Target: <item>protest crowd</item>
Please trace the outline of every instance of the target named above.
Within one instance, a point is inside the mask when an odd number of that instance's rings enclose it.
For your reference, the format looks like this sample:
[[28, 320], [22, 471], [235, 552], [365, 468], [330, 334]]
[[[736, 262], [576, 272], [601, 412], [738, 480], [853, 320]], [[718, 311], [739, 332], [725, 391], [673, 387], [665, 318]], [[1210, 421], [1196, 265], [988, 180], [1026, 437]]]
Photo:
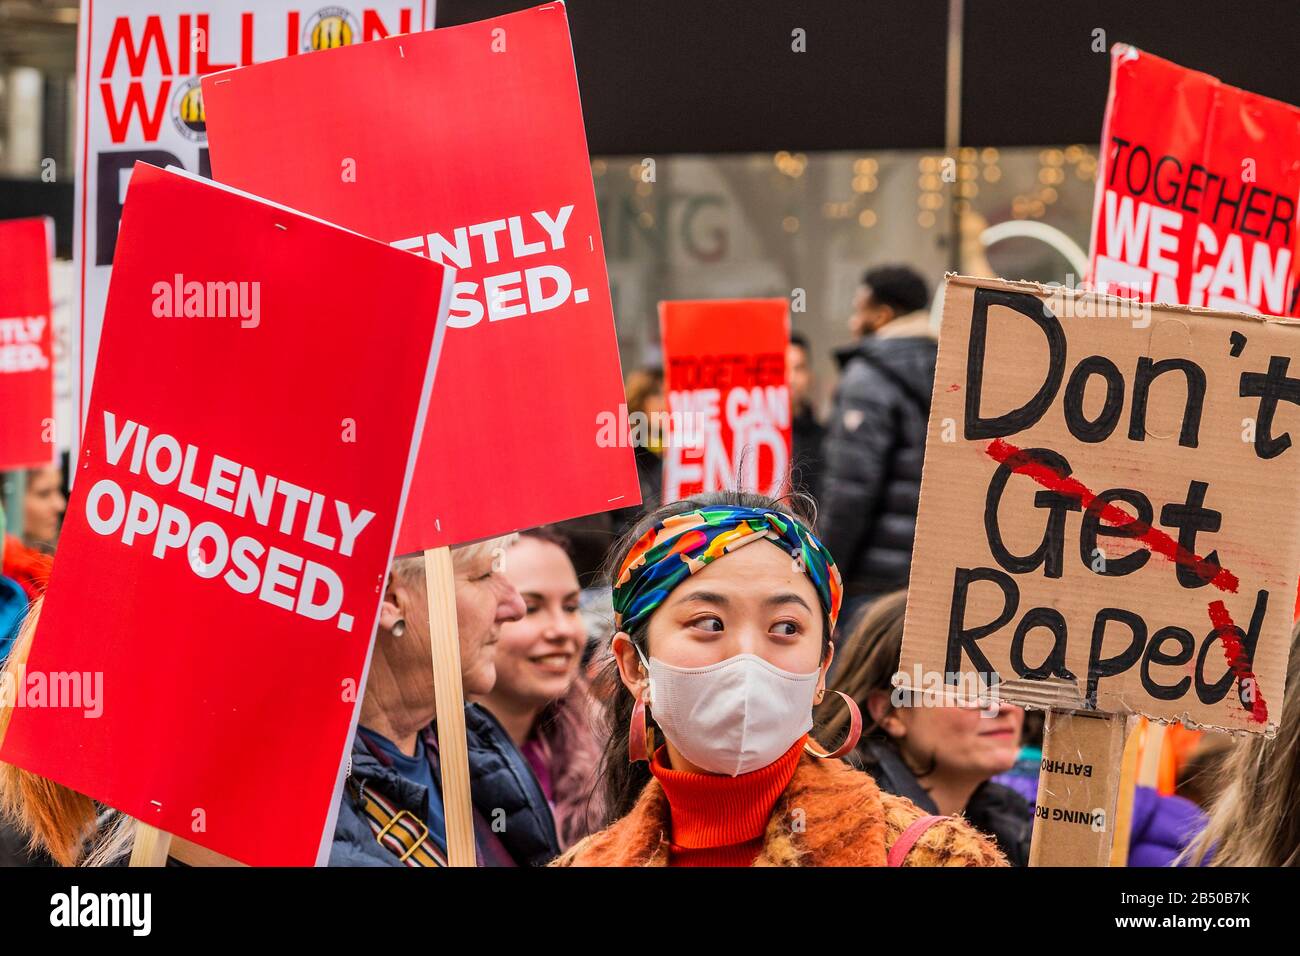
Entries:
[[[1123, 323], [1096, 339], [1047, 291], [968, 256], [966, 278], [887, 256], [856, 264], [852, 293], [820, 309], [840, 346], [830, 348], [785, 296], [659, 302], [660, 344], [621, 364], [563, 5], [551, 4], [477, 24], [348, 40], [349, 18], [321, 16], [305, 33], [326, 55], [247, 58], [201, 80], [212, 166], [200, 177], [147, 156], [110, 174], [130, 181], [111, 257], [83, 248], [82, 323], [94, 328], [75, 443], [62, 455], [28, 435], [50, 410], [17, 402], [18, 374], [0, 374], [0, 467], [8, 472], [0, 582], [0, 867], [281, 864], [351, 867], [1023, 867], [1097, 858], [1125, 867], [1297, 866], [1300, 849], [1300, 630], [1292, 613], [1300, 556], [1289, 433], [1300, 427], [1300, 383], [1287, 376], [1297, 295], [1294, 266], [1246, 278], [1270, 249], [1295, 250], [1297, 176], [1237, 199], [1229, 236], [1204, 192], [1208, 226], [1155, 225], [1193, 195], [1196, 169], [1222, 203], [1231, 183], [1192, 162], [1172, 199], [1147, 191], [1130, 139], [1101, 166], [1096, 239], [1089, 287], [1068, 302], [1111, 304], [1107, 293], [1142, 297], [1152, 329]], [[459, 130], [402, 122], [388, 140], [356, 117], [405, 81], [502, 102]], [[1149, 226], [1154, 254], [1196, 233], [1199, 255], [1254, 235], [1237, 280], [1187, 266], [1153, 294], [1138, 296], [1132, 239]], [[1124, 69], [1180, 69], [1135, 50], [1115, 56], [1105, 137], [1125, 131]], [[508, 28], [512, 74], [547, 77], [516, 89], [473, 57]], [[76, 706], [36, 697], [32, 677], [56, 671], [85, 675]], [[211, 319], [212, 282], [258, 278], [258, 297]], [[501, 170], [455, 178], [460, 150], [500, 158]], [[0, 273], [0, 316], [49, 313], [49, 300], [10, 300]], [[1107, 737], [1073, 764], [1065, 735], [1087, 725]], [[513, 140], [548, 154], [544, 175], [514, 167]], [[269, 804], [292, 805], [299, 819], [280, 841]], [[231, 397], [185, 394], [209, 369]], [[349, 158], [323, 172], [297, 158], [312, 152]], [[178, 744], [198, 755], [173, 775], [164, 762]], [[42, 225], [29, 236], [45, 270]], [[1300, 149], [1300, 112], [1284, 107]], [[383, 185], [416, 182], [418, 198]], [[176, 207], [193, 218], [169, 233]]]
[[[745, 492], [716, 492], [658, 506], [654, 461], [641, 472], [645, 511], [608, 513], [607, 521], [560, 523], [454, 548], [455, 595], [478, 861], [487, 866], [792, 865], [1026, 866], [1042, 736], [1042, 715], [1010, 705], [895, 706], [893, 676], [898, 668], [936, 342], [927, 314], [928, 282], [905, 265], [869, 268], [848, 311], [856, 342], [838, 355], [842, 376], [828, 423], [819, 422], [802, 391], [790, 390], [794, 415], [808, 436], [790, 460], [796, 487], [780, 501]], [[334, 866], [446, 865], [426, 584], [419, 557], [399, 557], [387, 575], [377, 637], [329, 861]], [[1277, 737], [1221, 743], [1213, 734], [1182, 733], [1170, 773], [1155, 787], [1136, 787], [1130, 865], [1294, 865], [1300, 853], [1300, 814], [1290, 796], [1300, 745], [1300, 713], [1291, 697]], [[0, 775], [5, 865], [113, 864], [131, 851], [130, 820], [67, 788], [7, 764]], [[33, 636], [64, 505], [56, 469], [29, 472], [23, 535], [6, 537], [3, 585], [11, 588], [6, 668], [21, 667]], [[658, 369], [634, 369], [628, 376], [641, 408], [651, 404]], [[795, 838], [779, 824], [792, 805], [806, 809], [807, 838]], [[803, 580], [790, 580], [787, 543], [812, 557]], [[573, 555], [603, 551], [606, 566], [578, 572]], [[717, 556], [690, 573], [679, 564], [681, 552]], [[1300, 679], [1300, 644], [1293, 641], [1287, 681]], [[787, 352], [792, 369], [807, 361], [796, 339]], [[663, 703], [645, 700], [652, 680]], [[843, 558], [835, 560], [824, 542], [835, 541]], [[638, 449], [638, 463], [663, 451]], [[604, 605], [589, 626], [588, 605]]]

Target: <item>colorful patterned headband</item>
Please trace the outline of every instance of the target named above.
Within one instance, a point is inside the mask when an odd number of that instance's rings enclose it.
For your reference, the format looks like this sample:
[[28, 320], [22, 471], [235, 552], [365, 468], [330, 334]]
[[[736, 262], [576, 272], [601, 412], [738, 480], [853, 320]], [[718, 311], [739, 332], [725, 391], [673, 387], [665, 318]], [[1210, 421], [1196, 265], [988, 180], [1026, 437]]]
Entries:
[[833, 630], [843, 595], [840, 575], [833, 558], [816, 537], [795, 518], [773, 511], [723, 505], [707, 507], [672, 516], [648, 530], [630, 551], [622, 566], [612, 592], [617, 629], [629, 633], [645, 621], [685, 579], [731, 551], [758, 540], [771, 540], [797, 560], [813, 584]]

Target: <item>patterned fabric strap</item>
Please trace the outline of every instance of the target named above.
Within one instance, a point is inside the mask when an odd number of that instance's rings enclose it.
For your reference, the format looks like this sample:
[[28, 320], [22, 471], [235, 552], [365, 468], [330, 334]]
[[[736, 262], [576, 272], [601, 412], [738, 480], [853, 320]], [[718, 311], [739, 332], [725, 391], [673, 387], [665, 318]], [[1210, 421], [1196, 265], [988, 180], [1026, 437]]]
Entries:
[[919, 839], [934, 825], [946, 819], [946, 817], [935, 815], [928, 815], [919, 818], [912, 823], [895, 839], [888, 852], [888, 867], [901, 867], [910, 851]]
[[788, 552], [811, 581], [833, 628], [840, 609], [842, 594], [841, 575], [830, 553], [800, 521], [780, 512], [731, 506], [712, 506], [669, 517], [648, 530], [631, 549], [614, 584], [612, 597], [617, 628], [628, 634], [645, 621], [685, 579], [734, 550], [755, 541], [770, 540]]
[[426, 824], [407, 810], [398, 810], [387, 800], [379, 794], [369, 789], [362, 783], [357, 786], [358, 795], [361, 799], [363, 812], [379, 844], [394, 854], [408, 867], [446, 867], [448, 863], [445, 855], [433, 841]]

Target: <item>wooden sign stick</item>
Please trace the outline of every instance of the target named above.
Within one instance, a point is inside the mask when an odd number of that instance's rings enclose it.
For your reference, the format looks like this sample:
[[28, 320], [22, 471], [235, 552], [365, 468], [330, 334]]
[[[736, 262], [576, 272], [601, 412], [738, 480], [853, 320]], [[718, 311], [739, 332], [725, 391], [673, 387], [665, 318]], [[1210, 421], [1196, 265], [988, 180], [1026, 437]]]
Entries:
[[166, 866], [172, 838], [171, 834], [136, 819], [135, 826], [135, 839], [129, 865], [133, 867], [161, 867]]
[[1146, 725], [1143, 739], [1141, 759], [1135, 783], [1139, 785], [1158, 789], [1160, 770], [1168, 728], [1165, 724], [1144, 719]]
[[441, 547], [424, 551], [425, 570], [436, 699], [436, 719], [449, 866], [472, 867], [477, 864], [474, 838], [459, 641], [456, 611], [454, 571], [449, 547]]
[[1029, 861], [1030, 866], [1080, 866], [1099, 867], [1108, 865], [1113, 834], [1126, 730], [1125, 717], [1058, 710], [1048, 710], [1044, 731], [1043, 752]]
[[1145, 732], [1146, 717], [1133, 717], [1122, 757], [1120, 779], [1113, 838], [1108, 866], [1123, 867], [1127, 865], [1131, 838], [1133, 806], [1138, 773], [1138, 765], [1142, 743]]
[[1129, 740], [1125, 744], [1116, 815], [1115, 834], [1110, 856], [1110, 866], [1127, 866], [1131, 839], [1132, 817], [1136, 788], [1140, 786], [1156, 788], [1167, 729], [1166, 725], [1138, 716], [1131, 719]]
[[170, 857], [188, 866], [195, 867], [247, 867], [248, 865], [186, 840], [177, 836], [172, 836], [169, 853]]

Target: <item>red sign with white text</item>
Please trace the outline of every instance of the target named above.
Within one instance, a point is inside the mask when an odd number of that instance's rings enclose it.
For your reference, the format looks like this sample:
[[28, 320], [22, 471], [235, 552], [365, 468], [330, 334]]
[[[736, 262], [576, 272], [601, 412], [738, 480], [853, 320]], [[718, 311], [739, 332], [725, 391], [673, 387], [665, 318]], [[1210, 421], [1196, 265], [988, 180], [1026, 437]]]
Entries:
[[1090, 279], [1102, 291], [1164, 303], [1283, 315], [1299, 315], [1300, 271], [1297, 266], [1300, 237], [1297, 220], [1297, 197], [1300, 192], [1300, 109], [1224, 84], [1212, 76], [1189, 70], [1129, 46], [1117, 45], [1112, 52], [1111, 84], [1102, 136], [1103, 165], [1099, 175], [1092, 229]]
[[789, 340], [788, 302], [784, 299], [677, 301], [659, 303], [669, 415], [669, 442], [664, 454], [663, 500], [668, 503], [699, 493], [739, 488], [778, 498], [788, 487], [791, 439], [791, 416], [786, 374], [786, 352]]
[[78, 471], [32, 653], [16, 685], [17, 699], [0, 758], [71, 787], [133, 817], [250, 865], [312, 865], [327, 854], [375, 624], [437, 357], [436, 323], [411, 316], [446, 316], [452, 275], [443, 268], [342, 229], [208, 183], [141, 164], [130, 181]]
[[633, 452], [626, 441], [602, 441], [600, 422], [617, 415], [624, 398], [609, 289], [565, 8], [554, 3], [499, 18], [269, 63], [203, 78], [215, 178], [457, 268], [447, 339], [399, 546], [401, 553], [484, 538], [530, 526], [636, 504], [640, 497]]
[[53, 361], [51, 323], [52, 311], [49, 269], [52, 222], [45, 217], [0, 221], [0, 471], [52, 464], [55, 458]]

